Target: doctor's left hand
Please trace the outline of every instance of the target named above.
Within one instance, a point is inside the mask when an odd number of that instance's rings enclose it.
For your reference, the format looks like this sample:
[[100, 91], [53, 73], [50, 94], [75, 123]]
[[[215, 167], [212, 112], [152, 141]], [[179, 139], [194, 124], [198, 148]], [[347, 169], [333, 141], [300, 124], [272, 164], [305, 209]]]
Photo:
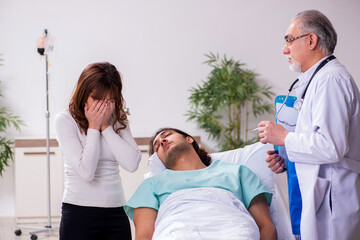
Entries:
[[261, 121], [258, 125], [258, 135], [259, 133], [260, 142], [264, 144], [269, 143], [273, 144], [274, 145], [283, 146], [285, 143], [285, 139], [288, 133], [288, 131], [280, 125], [276, 123], [269, 121]]
[[267, 162], [267, 167], [271, 169], [271, 171], [272, 171], [277, 174], [284, 172], [285, 168], [285, 166], [284, 159], [273, 150], [269, 150], [268, 152], [267, 150], [267, 157], [265, 158], [266, 164]]

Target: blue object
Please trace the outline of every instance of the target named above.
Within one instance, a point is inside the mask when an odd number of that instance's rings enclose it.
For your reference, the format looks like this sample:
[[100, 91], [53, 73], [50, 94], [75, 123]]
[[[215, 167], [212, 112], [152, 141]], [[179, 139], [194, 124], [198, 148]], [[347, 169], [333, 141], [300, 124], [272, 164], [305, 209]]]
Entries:
[[[291, 223], [292, 227], [292, 231], [294, 235], [300, 235], [300, 225], [302, 206], [302, 201], [301, 194], [297, 177], [296, 169], [295, 168], [295, 164], [289, 160], [286, 154], [286, 165], [288, 185], [289, 207]], [[295, 102], [297, 98], [293, 96], [288, 96], [287, 101], [286, 99], [285, 106], [288, 107], [293, 108]], [[275, 98], [275, 108], [277, 112], [276, 105], [278, 103], [282, 104], [287, 97], [284, 95], [280, 95]], [[279, 146], [274, 146], [275, 151], [279, 152]]]
[[288, 156], [286, 160], [287, 170], [288, 189], [289, 201], [289, 206], [290, 216], [293, 234], [296, 235], [300, 235], [300, 225], [302, 206], [302, 201], [301, 194], [297, 177], [295, 166], [295, 164], [289, 160]]
[[[285, 106], [289, 107], [293, 107], [295, 102], [298, 99], [294, 96], [288, 96], [288, 98], [285, 104]], [[286, 95], [278, 95], [275, 99], [275, 105], [276, 107], [276, 103], [281, 103], [281, 105], [284, 101], [286, 97]]]

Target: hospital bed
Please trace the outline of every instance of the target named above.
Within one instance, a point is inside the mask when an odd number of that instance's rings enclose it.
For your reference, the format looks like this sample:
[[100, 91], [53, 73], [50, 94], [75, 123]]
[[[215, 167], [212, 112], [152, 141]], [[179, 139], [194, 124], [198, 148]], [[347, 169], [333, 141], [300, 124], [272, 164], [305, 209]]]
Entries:
[[[273, 145], [265, 144], [265, 145], [259, 142], [246, 146], [246, 147], [229, 151], [217, 153], [212, 153], [211, 156], [212, 160], [220, 160], [240, 165], [241, 164], [246, 166], [255, 173], [273, 194], [272, 202], [270, 208], [271, 215], [276, 226], [279, 240], [290, 240], [295, 239], [292, 233], [288, 208], [286, 199], [287, 197], [286, 185], [279, 183], [279, 178], [269, 170], [265, 161], [266, 151], [273, 149]], [[149, 177], [163, 171], [165, 168], [161, 161], [157, 158], [150, 157], [148, 165], [150, 172], [144, 175], [145, 177]], [[164, 225], [169, 225], [169, 222]]]

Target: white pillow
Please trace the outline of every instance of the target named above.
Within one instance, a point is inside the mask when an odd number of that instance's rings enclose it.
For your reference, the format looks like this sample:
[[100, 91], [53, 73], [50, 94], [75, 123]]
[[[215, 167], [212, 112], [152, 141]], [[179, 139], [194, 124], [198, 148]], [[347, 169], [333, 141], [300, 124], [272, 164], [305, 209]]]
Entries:
[[149, 157], [148, 167], [150, 171], [149, 177], [152, 176], [153, 176], [165, 170], [166, 168], [162, 161], [159, 158], [156, 152], [155, 152]]

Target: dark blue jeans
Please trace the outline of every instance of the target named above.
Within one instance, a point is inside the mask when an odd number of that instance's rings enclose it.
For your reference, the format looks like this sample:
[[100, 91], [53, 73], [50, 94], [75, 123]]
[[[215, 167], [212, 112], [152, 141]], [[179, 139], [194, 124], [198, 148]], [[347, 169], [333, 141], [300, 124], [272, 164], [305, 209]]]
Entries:
[[62, 205], [62, 215], [60, 225], [60, 240], [131, 240], [131, 232], [129, 220], [122, 207], [111, 208], [91, 207], [80, 206], [64, 203]]

